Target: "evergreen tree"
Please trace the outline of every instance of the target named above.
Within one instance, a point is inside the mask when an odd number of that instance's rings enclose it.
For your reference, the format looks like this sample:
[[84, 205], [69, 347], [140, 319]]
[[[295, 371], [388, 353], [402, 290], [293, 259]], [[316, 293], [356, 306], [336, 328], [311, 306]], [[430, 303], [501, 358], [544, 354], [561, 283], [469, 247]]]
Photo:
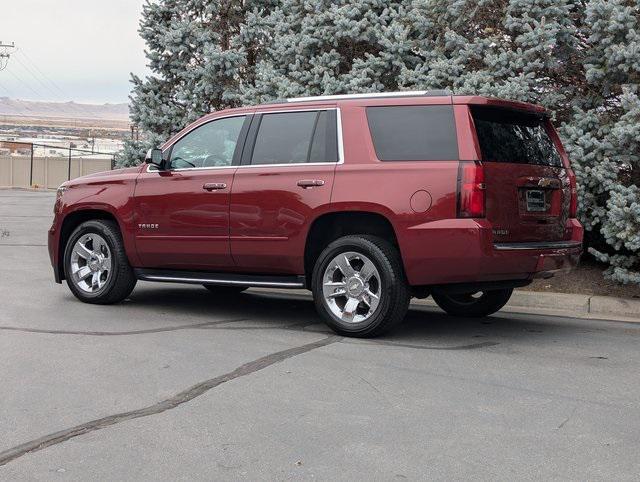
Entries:
[[141, 142], [127, 141], [124, 151], [118, 156], [117, 162], [121, 165], [135, 164], [147, 148], [155, 146], [192, 121], [209, 112], [239, 105], [239, 89], [242, 84], [253, 81], [255, 65], [260, 48], [258, 42], [245, 27], [246, 16], [251, 12], [270, 7], [274, 2], [270, 0], [224, 0], [214, 1], [192, 0], [163, 0], [159, 2], [147, 0], [143, 7], [142, 18], [139, 31], [147, 46], [146, 53], [152, 75], [143, 79], [132, 74], [131, 119], [144, 135]]

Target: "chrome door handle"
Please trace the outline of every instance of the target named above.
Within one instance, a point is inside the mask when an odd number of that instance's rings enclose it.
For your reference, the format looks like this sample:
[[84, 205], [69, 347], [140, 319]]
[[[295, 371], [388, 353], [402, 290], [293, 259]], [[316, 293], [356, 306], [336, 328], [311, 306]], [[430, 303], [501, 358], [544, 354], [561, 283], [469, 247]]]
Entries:
[[210, 192], [212, 191], [225, 189], [227, 187], [226, 183], [206, 183], [203, 185], [203, 189]]
[[324, 185], [326, 181], [322, 180], [298, 180], [297, 185], [303, 188], [315, 187], [319, 187]]

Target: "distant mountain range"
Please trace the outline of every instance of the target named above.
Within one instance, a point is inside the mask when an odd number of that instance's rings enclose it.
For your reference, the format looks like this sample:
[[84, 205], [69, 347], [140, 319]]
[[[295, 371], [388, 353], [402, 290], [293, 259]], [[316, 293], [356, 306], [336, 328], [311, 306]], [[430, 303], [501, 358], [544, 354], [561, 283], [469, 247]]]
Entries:
[[129, 111], [128, 104], [124, 103], [118, 104], [85, 104], [72, 102], [48, 102], [30, 101], [0, 97], [0, 116], [23, 116], [43, 118], [90, 119], [107, 120], [127, 121], [129, 117]]

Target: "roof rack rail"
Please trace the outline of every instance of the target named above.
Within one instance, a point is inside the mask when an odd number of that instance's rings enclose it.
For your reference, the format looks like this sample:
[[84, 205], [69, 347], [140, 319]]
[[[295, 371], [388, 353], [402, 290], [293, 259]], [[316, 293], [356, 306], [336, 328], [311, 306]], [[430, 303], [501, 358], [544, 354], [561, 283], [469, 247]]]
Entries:
[[448, 90], [418, 90], [416, 91], [405, 91], [389, 92], [367, 93], [345, 94], [332, 95], [313, 96], [289, 98], [285, 101], [290, 103], [295, 102], [321, 101], [342, 100], [376, 98], [407, 97], [412, 96], [449, 96], [453, 94]]

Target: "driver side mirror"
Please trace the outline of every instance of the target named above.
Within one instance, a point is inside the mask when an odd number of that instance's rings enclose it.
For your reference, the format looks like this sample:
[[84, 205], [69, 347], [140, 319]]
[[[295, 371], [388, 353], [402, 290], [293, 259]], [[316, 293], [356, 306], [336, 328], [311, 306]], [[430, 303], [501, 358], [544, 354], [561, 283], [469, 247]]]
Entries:
[[149, 149], [145, 157], [145, 163], [153, 165], [160, 169], [164, 169], [164, 162], [163, 153], [161, 149], [157, 148]]

